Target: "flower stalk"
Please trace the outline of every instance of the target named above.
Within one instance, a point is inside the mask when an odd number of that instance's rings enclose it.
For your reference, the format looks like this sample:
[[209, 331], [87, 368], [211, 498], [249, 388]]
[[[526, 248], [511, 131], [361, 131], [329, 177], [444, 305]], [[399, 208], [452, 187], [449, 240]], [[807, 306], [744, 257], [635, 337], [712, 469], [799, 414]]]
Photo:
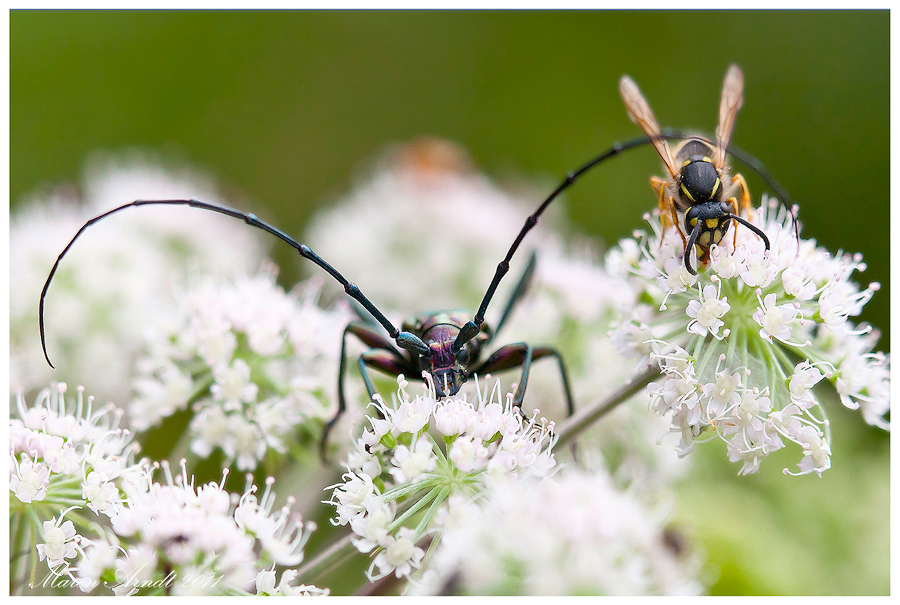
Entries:
[[577, 437], [601, 418], [638, 393], [660, 375], [658, 367], [652, 366], [639, 374], [607, 397], [590, 406], [578, 411], [570, 418], [563, 422], [557, 432], [556, 447], [562, 447]]
[[334, 542], [315, 556], [307, 561], [297, 568], [298, 579], [308, 581], [319, 577], [341, 563], [349, 557], [352, 553], [357, 552], [353, 544], [354, 534], [348, 533]]

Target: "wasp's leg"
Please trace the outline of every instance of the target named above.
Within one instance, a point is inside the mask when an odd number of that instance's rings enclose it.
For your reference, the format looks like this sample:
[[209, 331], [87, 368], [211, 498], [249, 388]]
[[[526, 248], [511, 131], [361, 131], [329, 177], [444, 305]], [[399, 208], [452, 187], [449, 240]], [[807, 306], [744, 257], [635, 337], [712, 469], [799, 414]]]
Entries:
[[656, 197], [657, 197], [661, 223], [663, 234], [669, 228], [670, 220], [665, 208], [664, 200], [665, 196], [664, 191], [667, 181], [661, 178], [655, 176], [650, 178], [650, 183]]
[[739, 209], [747, 212], [748, 219], [752, 220], [752, 209], [750, 192], [745, 178], [739, 173], [736, 173], [732, 179], [732, 184], [737, 183], [740, 192]]
[[522, 366], [522, 376], [513, 399], [513, 406], [520, 407], [524, 398], [532, 362], [547, 357], [554, 357], [557, 361], [566, 398], [567, 416], [572, 416], [574, 412], [574, 400], [572, 395], [566, 367], [563, 358], [556, 349], [544, 346], [534, 347], [526, 343], [516, 343], [501, 347], [481, 364], [470, 372], [482, 374], [509, 369]]
[[[362, 321], [351, 321], [343, 331], [338, 376], [338, 409], [335, 414], [325, 425], [320, 443], [320, 456], [325, 462], [327, 442], [330, 431], [346, 410], [346, 401], [344, 384], [347, 353], [347, 336], [351, 334], [357, 337], [365, 344], [375, 350], [383, 350], [394, 359], [399, 360], [405, 367], [409, 365], [409, 361], [394, 347], [392, 342], [377, 330], [372, 325]], [[370, 388], [371, 382], [364, 372], [363, 377], [370, 397], [374, 396], [374, 389]]]
[[[651, 186], [658, 198], [658, 205], [663, 236], [670, 225], [674, 225], [679, 234], [685, 247], [687, 246], [687, 239], [680, 226], [674, 202], [672, 198], [666, 194], [665, 190], [668, 184], [667, 181], [658, 177], [651, 177]], [[661, 248], [663, 239], [661, 235], [660, 240], [660, 246]]]
[[[737, 202], [736, 198], [732, 197], [725, 202], [731, 205], [734, 214], [739, 214], [738, 202]], [[736, 252], [737, 248], [737, 227], [735, 224], [733, 231], [733, 248]]]
[[[743, 176], [738, 173], [732, 179], [732, 184], [737, 183], [740, 196], [739, 200], [732, 196], [726, 201], [731, 204], [734, 210], [735, 215], [740, 216], [741, 211], [745, 211], [749, 221], [752, 221], [753, 217], [752, 204], [748, 186]], [[737, 236], [737, 230], [736, 227], [733, 240], [735, 249], [737, 248], [736, 240]], [[760, 238], [765, 241], [768, 250], [768, 243], [764, 238]]]
[[500, 331], [515, 307], [527, 291], [533, 278], [536, 266], [536, 252], [532, 252], [526, 267], [517, 284], [512, 292], [500, 319], [497, 323], [486, 344], [490, 342]]

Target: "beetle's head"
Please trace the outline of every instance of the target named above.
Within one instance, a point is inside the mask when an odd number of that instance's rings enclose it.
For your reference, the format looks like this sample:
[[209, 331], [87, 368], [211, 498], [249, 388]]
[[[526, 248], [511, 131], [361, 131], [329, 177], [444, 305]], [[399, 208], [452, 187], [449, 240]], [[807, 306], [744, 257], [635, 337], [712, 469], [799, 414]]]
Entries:
[[455, 355], [452, 351], [452, 339], [433, 341], [429, 343], [431, 354], [429, 358], [431, 363], [431, 373], [434, 380], [435, 389], [437, 397], [445, 397], [455, 395], [466, 381], [468, 376], [468, 365], [470, 357], [469, 346], [463, 346]]

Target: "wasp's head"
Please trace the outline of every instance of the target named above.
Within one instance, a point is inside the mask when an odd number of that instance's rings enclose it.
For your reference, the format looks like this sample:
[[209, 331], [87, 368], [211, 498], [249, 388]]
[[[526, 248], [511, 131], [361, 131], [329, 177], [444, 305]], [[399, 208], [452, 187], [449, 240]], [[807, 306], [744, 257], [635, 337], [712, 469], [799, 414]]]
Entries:
[[[723, 201], [709, 201], [692, 205], [685, 214], [685, 228], [691, 235], [690, 239], [697, 247], [697, 257], [705, 263], [707, 252], [713, 244], [719, 244], [730, 226], [731, 220], [730, 207], [728, 203]], [[687, 260], [690, 251], [686, 249], [685, 254]]]

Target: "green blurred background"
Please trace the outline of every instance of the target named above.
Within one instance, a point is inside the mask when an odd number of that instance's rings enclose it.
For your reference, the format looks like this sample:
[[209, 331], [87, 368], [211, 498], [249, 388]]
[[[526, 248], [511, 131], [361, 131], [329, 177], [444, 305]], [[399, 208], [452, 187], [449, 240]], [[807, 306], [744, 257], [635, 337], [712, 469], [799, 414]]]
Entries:
[[[88, 154], [99, 149], [146, 148], [209, 171], [227, 190], [238, 192], [262, 216], [297, 236], [312, 213], [342, 193], [385, 144], [430, 134], [460, 142], [489, 174], [500, 179], [514, 175], [546, 181], [548, 191], [568, 172], [613, 143], [641, 134], [625, 115], [616, 85], [625, 72], [638, 82], [664, 126], [713, 132], [722, 80], [730, 62], [745, 70], [745, 101], [732, 141], [761, 159], [800, 205], [804, 234], [831, 248], [863, 253], [869, 268], [859, 279], [883, 284], [862, 317], [883, 331], [881, 349], [889, 349], [889, 12], [111, 12], [13, 11], [10, 18], [10, 197], [13, 211], [21, 195], [48, 183], [76, 183]], [[782, 477], [779, 471], [793, 460], [767, 462], [760, 476], [737, 479], [722, 450], [697, 455], [700, 467], [681, 491], [679, 516], [692, 524], [718, 574], [712, 592], [723, 594], [888, 594], [888, 436], [864, 427], [859, 417], [832, 407], [835, 467], [823, 479]], [[631, 233], [654, 203], [647, 177], [660, 173], [660, 162], [647, 147], [615, 159], [571, 189], [565, 207], [579, 230], [610, 243]], [[284, 280], [299, 276], [298, 263], [283, 251]], [[763, 191], [759, 180], [744, 169], [755, 197]], [[448, 229], [449, 234], [477, 217], [460, 217]]]

